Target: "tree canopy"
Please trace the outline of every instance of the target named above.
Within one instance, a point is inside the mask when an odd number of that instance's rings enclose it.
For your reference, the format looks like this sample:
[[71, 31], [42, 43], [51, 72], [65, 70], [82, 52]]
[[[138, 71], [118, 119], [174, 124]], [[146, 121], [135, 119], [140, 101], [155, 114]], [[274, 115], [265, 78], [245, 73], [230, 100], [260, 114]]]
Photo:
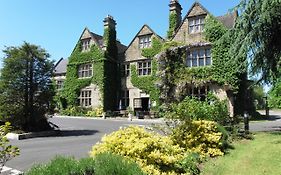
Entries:
[[245, 54], [248, 55], [249, 60], [249, 64], [251, 72], [254, 75], [258, 74], [262, 76], [259, 79], [267, 83], [274, 83], [280, 74], [281, 70], [280, 68], [281, 62], [281, 41], [280, 37], [281, 29], [281, 0], [241, 0], [240, 4], [237, 6], [236, 10], [238, 10], [240, 14], [236, 22], [235, 30], [233, 38], [235, 38], [234, 42], [232, 46], [232, 55], [234, 58], [238, 58]]
[[50, 128], [44, 115], [50, 108], [53, 92], [52, 79], [51, 81], [53, 63], [48, 60], [49, 55], [45, 50], [38, 46], [30, 44], [25, 42], [21, 47], [8, 47], [4, 50], [5, 56], [3, 62], [3, 69], [1, 70], [0, 81], [0, 121], [8, 121], [10, 122], [19, 129], [27, 131], [45, 130]]

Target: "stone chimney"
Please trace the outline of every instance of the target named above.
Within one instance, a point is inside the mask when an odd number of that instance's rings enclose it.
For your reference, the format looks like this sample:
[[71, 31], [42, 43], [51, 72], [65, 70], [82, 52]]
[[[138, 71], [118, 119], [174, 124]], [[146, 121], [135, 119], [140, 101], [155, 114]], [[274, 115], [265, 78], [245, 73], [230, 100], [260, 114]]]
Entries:
[[[116, 44], [116, 24], [117, 24], [113, 17], [109, 15], [107, 15], [107, 17], [103, 20], [104, 24], [104, 32], [103, 39], [104, 41], [103, 46], [103, 50], [108, 50], [106, 51], [110, 52], [109, 50], [113, 51], [112, 50], [113, 46], [114, 48], [117, 47]], [[111, 53], [110, 54], [114, 54], [112, 53]], [[114, 55], [110, 55], [112, 56]]]
[[182, 8], [178, 1], [179, 0], [170, 0], [170, 5], [169, 3], [170, 10], [170, 14], [175, 13], [177, 17], [177, 23], [176, 28], [178, 28], [181, 23], [182, 19], [182, 18], [181, 14], [182, 16], [181, 10], [182, 12]]
[[182, 12], [181, 14], [182, 8], [180, 4], [179, 4], [178, 0], [170, 0], [169, 7], [170, 7], [169, 11], [170, 9], [169, 20], [169, 25], [168, 38], [170, 38], [174, 35], [176, 30], [180, 25], [182, 21]]
[[116, 22], [112, 16], [108, 15], [107, 16], [104, 20], [103, 19], [105, 29], [107, 27], [109, 27], [111, 29], [115, 29], [117, 23]]

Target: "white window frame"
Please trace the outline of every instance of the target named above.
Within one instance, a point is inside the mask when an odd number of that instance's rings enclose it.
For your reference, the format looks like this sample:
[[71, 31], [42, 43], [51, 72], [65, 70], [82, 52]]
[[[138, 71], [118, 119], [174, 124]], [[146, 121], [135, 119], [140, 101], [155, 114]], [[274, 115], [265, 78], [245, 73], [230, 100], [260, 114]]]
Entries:
[[144, 36], [139, 36], [139, 47], [140, 49], [147, 48], [151, 47], [152, 45], [152, 35], [142, 35]]
[[208, 66], [212, 64], [211, 49], [212, 48], [206, 47], [203, 47], [199, 48], [194, 48], [187, 51], [187, 55], [186, 64], [188, 67], [197, 67]]
[[199, 33], [203, 32], [205, 23], [205, 17], [203, 16], [199, 16], [201, 17], [197, 17], [189, 19], [189, 32], [190, 34]]
[[91, 78], [93, 75], [93, 65], [91, 64], [81, 64], [80, 66], [79, 64], [78, 71], [78, 78]]
[[92, 103], [92, 90], [88, 89], [83, 89], [80, 91], [79, 102], [80, 106], [83, 107], [88, 108], [86, 107], [91, 107]]
[[137, 68], [138, 76], [148, 76], [152, 74], [152, 64], [151, 60], [147, 60], [145, 61], [141, 61], [137, 63]]

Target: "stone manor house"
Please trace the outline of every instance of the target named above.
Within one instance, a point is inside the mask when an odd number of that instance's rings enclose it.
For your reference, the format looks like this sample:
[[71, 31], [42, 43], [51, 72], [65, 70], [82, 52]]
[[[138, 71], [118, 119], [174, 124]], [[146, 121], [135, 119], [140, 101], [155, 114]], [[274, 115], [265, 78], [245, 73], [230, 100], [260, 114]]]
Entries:
[[[156, 102], [151, 100], [149, 95], [142, 90], [132, 84], [131, 79], [131, 68], [133, 64], [136, 67], [138, 76], [153, 76], [153, 67], [151, 58], [144, 58], [141, 53], [142, 49], [152, 47], [152, 38], [154, 37], [164, 42], [168, 40], [160, 36], [156, 33], [147, 25], [144, 25], [136, 34], [129, 45], [126, 46], [117, 41], [115, 35], [115, 41], [118, 49], [118, 53], [116, 63], [120, 72], [122, 72], [120, 79], [120, 89], [110, 88], [116, 98], [114, 99], [115, 106], [107, 109], [114, 110], [126, 109], [128, 107], [136, 111], [149, 111], [151, 107], [155, 105]], [[187, 50], [186, 67], [212, 66], [211, 43], [205, 41], [202, 33], [204, 28], [205, 18], [209, 13], [207, 9], [202, 6], [199, 2], [195, 2], [185, 15], [182, 18], [182, 8], [177, 0], [170, 0], [169, 8], [170, 14], [173, 13], [177, 14], [176, 28], [173, 32], [169, 40], [179, 42], [192, 46]], [[92, 83], [88, 86], [81, 88], [76, 103], [83, 107], [90, 107], [95, 108], [103, 105], [101, 98], [101, 93], [96, 85]], [[232, 97], [227, 95], [227, 88], [212, 84], [207, 84], [201, 87], [191, 86], [189, 92], [191, 96], [204, 97], [211, 90], [215, 95], [221, 99], [227, 99], [230, 113], [233, 116], [233, 101]], [[88, 28], [85, 28], [80, 37], [79, 40], [81, 44], [81, 52], [88, 52], [91, 46], [95, 45], [101, 50], [106, 51], [106, 44], [103, 37], [90, 31]], [[54, 71], [55, 75], [54, 79], [58, 90], [65, 88], [64, 83], [67, 77], [69, 59], [61, 59], [56, 63]], [[88, 78], [96, 76], [95, 70], [92, 62], [88, 62], [77, 66], [77, 73], [78, 79]], [[225, 15], [217, 17], [227, 28], [233, 28], [238, 13], [229, 13]], [[104, 27], [112, 28], [115, 30], [116, 23], [112, 16], [107, 16], [104, 20]], [[117, 74], [110, 76], [118, 76]]]

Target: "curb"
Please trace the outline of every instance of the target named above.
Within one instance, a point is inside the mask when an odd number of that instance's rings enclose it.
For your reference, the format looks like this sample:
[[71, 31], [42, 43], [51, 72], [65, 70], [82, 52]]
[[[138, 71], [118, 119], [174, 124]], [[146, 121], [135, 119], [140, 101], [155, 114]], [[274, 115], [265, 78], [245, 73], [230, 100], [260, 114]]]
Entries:
[[23, 173], [22, 172], [8, 167], [4, 166], [2, 169], [2, 171], [0, 173], [2, 175], [22, 175]]
[[106, 117], [105, 119], [101, 117], [100, 118], [98, 117], [89, 117], [73, 116], [62, 116], [58, 115], [56, 116], [51, 117], [53, 118], [57, 118], [68, 119], [66, 118], [73, 119], [77, 119], [94, 120], [101, 120], [118, 121], [127, 121], [134, 122], [132, 121], [143, 122], [154, 122], [159, 123], [163, 122], [163, 119], [161, 118], [145, 119], [140, 119], [133, 117], [131, 121], [129, 118], [119, 117]]
[[38, 132], [34, 132], [19, 134], [13, 133], [9, 133], [5, 136], [10, 140], [20, 140], [32, 138], [39, 137], [45, 137], [54, 136], [58, 134], [59, 130], [54, 130], [52, 131], [48, 131]]

